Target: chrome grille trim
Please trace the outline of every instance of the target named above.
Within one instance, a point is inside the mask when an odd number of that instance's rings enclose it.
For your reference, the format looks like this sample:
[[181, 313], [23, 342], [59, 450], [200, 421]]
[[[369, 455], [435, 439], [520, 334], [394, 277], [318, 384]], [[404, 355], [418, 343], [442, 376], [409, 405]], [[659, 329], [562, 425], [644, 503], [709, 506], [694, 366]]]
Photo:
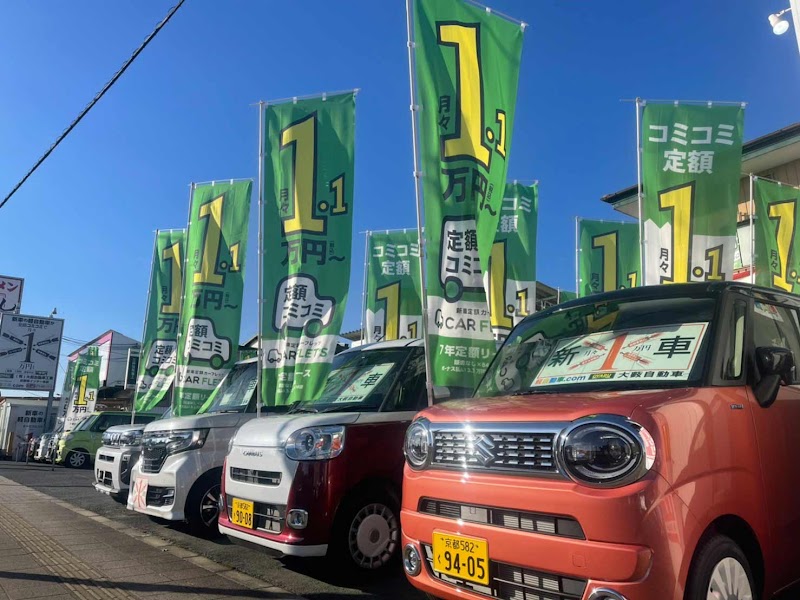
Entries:
[[170, 432], [153, 432], [145, 435], [142, 440], [141, 453], [141, 470], [145, 473], [159, 473], [168, 456], [167, 447], [170, 437]]
[[494, 472], [509, 472], [562, 477], [555, 456], [555, 446], [558, 435], [569, 424], [559, 422], [525, 423], [487, 423], [465, 425], [458, 423], [449, 424], [435, 423], [431, 425], [433, 441], [431, 467], [437, 468]]
[[429, 574], [436, 579], [463, 589], [487, 596], [504, 600], [580, 600], [583, 596], [589, 581], [543, 572], [489, 560], [489, 586], [463, 581], [434, 571], [432, 546], [428, 544], [421, 544], [425, 555], [425, 563]]
[[574, 539], [587, 539], [578, 521], [570, 517], [501, 508], [489, 507], [446, 501], [428, 498], [421, 498], [417, 509], [420, 513], [434, 515], [442, 517], [527, 532]]
[[281, 482], [282, 474], [279, 472], [266, 471], [234, 467], [230, 467], [230, 473], [231, 479], [238, 482], [269, 486], [278, 486]]

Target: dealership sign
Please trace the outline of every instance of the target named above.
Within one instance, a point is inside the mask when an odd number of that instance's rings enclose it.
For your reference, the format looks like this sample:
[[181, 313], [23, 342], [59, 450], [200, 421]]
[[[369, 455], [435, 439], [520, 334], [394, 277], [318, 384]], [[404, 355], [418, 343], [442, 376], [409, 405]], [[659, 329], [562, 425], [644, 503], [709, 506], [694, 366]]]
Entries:
[[11, 277], [0, 275], [0, 314], [7, 313], [19, 313], [20, 309], [24, 280], [20, 278]]
[[63, 326], [63, 320], [59, 319], [6, 313], [0, 315], [0, 389], [17, 389], [35, 391], [52, 391], [55, 387]]

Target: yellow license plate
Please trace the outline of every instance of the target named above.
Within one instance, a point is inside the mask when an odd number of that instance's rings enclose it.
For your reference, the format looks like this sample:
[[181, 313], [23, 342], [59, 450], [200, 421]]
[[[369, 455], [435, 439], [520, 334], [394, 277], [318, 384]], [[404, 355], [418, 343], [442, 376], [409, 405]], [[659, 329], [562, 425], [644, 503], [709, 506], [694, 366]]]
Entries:
[[488, 547], [487, 541], [481, 539], [452, 534], [433, 532], [433, 567], [435, 571], [452, 577], [485, 585], [489, 584], [489, 570]]
[[254, 528], [254, 502], [234, 498], [231, 502], [231, 522], [236, 525], [249, 528]]

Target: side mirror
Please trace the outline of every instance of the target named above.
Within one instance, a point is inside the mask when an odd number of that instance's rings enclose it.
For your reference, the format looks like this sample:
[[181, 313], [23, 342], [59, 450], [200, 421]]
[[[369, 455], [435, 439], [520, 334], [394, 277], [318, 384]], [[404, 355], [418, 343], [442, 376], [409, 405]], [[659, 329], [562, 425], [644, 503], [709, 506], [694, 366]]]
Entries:
[[756, 361], [761, 378], [754, 387], [754, 392], [757, 400], [762, 407], [767, 408], [774, 403], [781, 383], [788, 384], [794, 382], [795, 367], [794, 358], [790, 350], [782, 347], [758, 347], [756, 351]]
[[434, 401], [443, 401], [449, 399], [451, 396], [451, 391], [449, 387], [445, 386], [440, 386], [434, 385], [433, 387]]

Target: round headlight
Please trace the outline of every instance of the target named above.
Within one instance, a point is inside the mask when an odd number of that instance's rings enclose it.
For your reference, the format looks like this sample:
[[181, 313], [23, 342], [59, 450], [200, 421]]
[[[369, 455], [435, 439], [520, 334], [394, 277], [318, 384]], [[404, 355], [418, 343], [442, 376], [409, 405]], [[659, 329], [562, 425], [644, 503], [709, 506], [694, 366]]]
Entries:
[[406, 433], [404, 448], [404, 453], [410, 467], [417, 470], [421, 470], [428, 466], [433, 449], [433, 442], [432, 433], [427, 419], [421, 418], [412, 423]]
[[324, 426], [304, 428], [294, 432], [288, 438], [285, 445], [285, 452], [287, 457], [294, 460], [323, 460], [337, 457], [344, 450], [345, 432], [344, 426]]
[[[651, 457], [653, 450], [646, 447], [638, 426], [628, 422], [607, 422], [591, 420], [582, 424], [575, 425], [564, 434], [560, 443], [559, 456], [562, 465], [568, 476], [578, 483], [601, 486], [615, 487], [629, 484], [641, 478], [653, 464]], [[645, 438], [652, 440], [648, 433]]]

